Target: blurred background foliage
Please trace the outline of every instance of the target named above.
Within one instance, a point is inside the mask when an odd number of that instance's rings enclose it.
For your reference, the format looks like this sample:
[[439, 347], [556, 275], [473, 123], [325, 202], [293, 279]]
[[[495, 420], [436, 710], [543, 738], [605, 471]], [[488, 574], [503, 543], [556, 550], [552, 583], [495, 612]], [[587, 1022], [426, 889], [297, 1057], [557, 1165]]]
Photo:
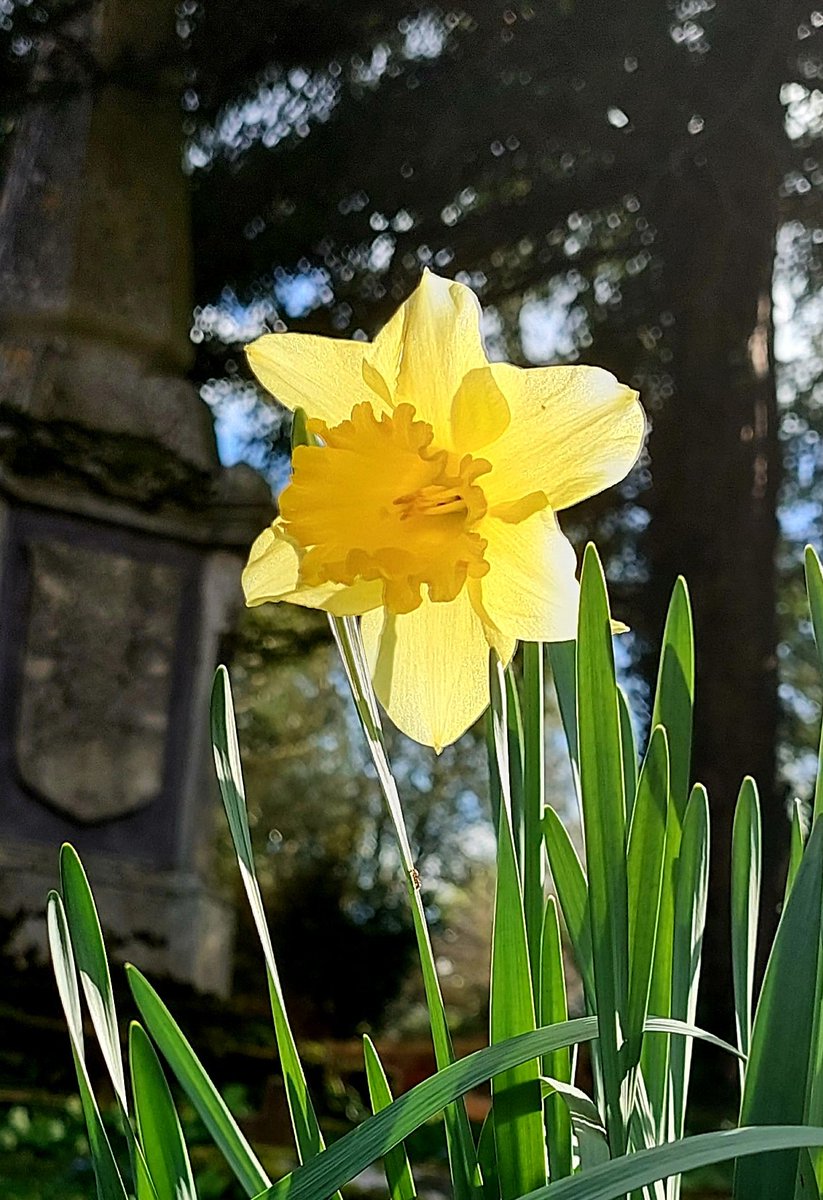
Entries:
[[[520, 363], [599, 362], [640, 388], [652, 424], [648, 451], [621, 489], [590, 501], [563, 521], [576, 543], [595, 536], [607, 562], [615, 611], [633, 630], [618, 642], [621, 665], [644, 734], [652, 666], [673, 578], [684, 573], [694, 594], [698, 659], [695, 777], [708, 784], [716, 829], [705, 997], [709, 1023], [722, 1030], [728, 1019], [728, 855], [732, 805], [744, 771], [756, 775], [764, 801], [766, 924], [774, 924], [785, 869], [787, 801], [811, 794], [820, 701], [800, 573], [802, 543], [821, 539], [821, 433], [823, 429], [823, 159], [823, 15], [806, 0], [638, 0], [627, 6], [580, 0], [468, 0], [454, 7], [373, 0], [179, 0], [176, 43], [167, 60], [131, 56], [108, 65], [106, 77], [134, 90], [175, 88], [181, 108], [181, 168], [190, 180], [194, 255], [193, 376], [214, 414], [222, 461], [251, 463], [278, 489], [287, 477], [288, 417], [259, 394], [243, 359], [242, 344], [266, 330], [303, 330], [345, 337], [370, 338], [414, 285], [424, 265], [469, 283], [482, 298], [488, 352]], [[342, 1037], [384, 1015], [413, 1027], [414, 985], [406, 982], [410, 939], [393, 851], [325, 629], [310, 613], [263, 609], [246, 614], [230, 647], [260, 864], [287, 976], [308, 1034]], [[469, 1026], [482, 1024], [482, 970], [459, 959], [470, 936], [487, 923], [489, 845], [482, 742], [477, 731], [436, 760], [399, 738], [393, 747], [409, 820], [443, 941], [444, 978]], [[91, 0], [0, 0], [0, 155], [26, 105], [44, 95], [97, 86], [102, 74], [77, 31]], [[328, 996], [301, 946], [320, 937], [344, 987]], [[550, 797], [566, 804], [569, 783], [554, 732], [549, 757]], [[242, 937], [237, 981], [243, 994], [259, 965], [243, 962]]]

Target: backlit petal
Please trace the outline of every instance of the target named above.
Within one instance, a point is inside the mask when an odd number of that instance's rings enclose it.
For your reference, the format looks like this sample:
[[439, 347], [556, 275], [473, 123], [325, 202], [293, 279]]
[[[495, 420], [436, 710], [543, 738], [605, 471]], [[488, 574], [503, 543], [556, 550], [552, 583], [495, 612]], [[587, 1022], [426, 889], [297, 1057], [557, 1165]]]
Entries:
[[248, 562], [242, 574], [242, 582], [247, 604], [253, 605], [279, 599], [293, 592], [298, 585], [299, 569], [299, 556], [294, 546], [281, 535], [279, 518], [258, 536], [251, 547]]
[[469, 594], [472, 604], [482, 621], [485, 635], [491, 649], [494, 650], [503, 665], [507, 666], [513, 657], [517, 646], [517, 638], [504, 632], [493, 622], [483, 606], [480, 580], [470, 580], [467, 585]]
[[309, 417], [318, 418], [332, 425], [348, 418], [355, 404], [366, 401], [378, 412], [390, 411], [385, 401], [369, 383], [364, 374], [364, 354], [369, 347], [367, 343], [298, 333], [277, 333], [264, 335], [246, 347], [247, 359], [261, 385], [289, 409], [303, 408]]
[[[469, 288], [426, 271], [417, 287], [382, 329], [369, 349], [368, 361], [384, 381], [396, 404], [407, 402], [413, 405], [418, 417], [432, 425], [438, 446], [454, 449], [451, 428], [452, 404], [469, 372], [488, 368], [480, 331], [481, 310], [477, 298]], [[492, 378], [485, 383], [478, 379], [478, 386], [495, 397], [499, 394]], [[462, 415], [463, 401], [458, 405]]]
[[490, 366], [469, 371], [464, 377], [452, 402], [451, 409], [451, 422], [452, 444], [457, 453], [473, 452], [481, 449], [501, 436], [510, 423], [510, 413], [508, 404], [496, 381]]
[[247, 606], [253, 606], [272, 601], [285, 601], [312, 608], [319, 608], [339, 616], [359, 615], [379, 606], [382, 596], [382, 584], [378, 581], [362, 581], [350, 586], [327, 584], [317, 587], [303, 587], [299, 581], [300, 556], [291, 541], [283, 535], [279, 517], [272, 526], [263, 531], [255, 541], [251, 549], [248, 563], [242, 574], [242, 582]]
[[493, 364], [494, 376], [508, 402], [512, 421], [501, 437], [483, 452], [494, 468], [483, 485], [490, 505], [509, 502], [536, 491], [543, 491], [554, 510], [564, 509], [621, 481], [632, 468], [641, 450], [646, 432], [645, 417], [636, 392], [618, 382], [612, 374], [597, 367], [567, 366], [522, 369], [506, 364]]
[[515, 525], [491, 516], [482, 521], [481, 534], [487, 541], [486, 559], [490, 565], [489, 573], [474, 586], [479, 591], [482, 607], [489, 620], [508, 635], [526, 641], [562, 641], [576, 638], [579, 588], [575, 575], [576, 559], [574, 549], [560, 530], [552, 513], [540, 511]]
[[361, 621], [362, 634], [377, 696], [396, 726], [410, 737], [439, 751], [457, 739], [482, 714], [489, 702], [488, 662], [489, 646], [481, 621], [471, 605], [467, 590], [463, 589], [455, 601], [437, 604], [425, 598], [417, 609], [408, 614], [392, 615], [380, 610], [367, 614]]

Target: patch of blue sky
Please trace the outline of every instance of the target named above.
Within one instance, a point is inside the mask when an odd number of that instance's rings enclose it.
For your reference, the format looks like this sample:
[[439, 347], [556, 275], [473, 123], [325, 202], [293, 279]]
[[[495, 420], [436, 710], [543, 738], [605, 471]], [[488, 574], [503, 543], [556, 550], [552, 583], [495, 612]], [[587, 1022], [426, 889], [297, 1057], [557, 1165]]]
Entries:
[[300, 319], [320, 307], [329, 304], [333, 299], [333, 294], [328, 273], [321, 268], [308, 268], [294, 273], [279, 272], [275, 280], [274, 293], [281, 310], [289, 319]]
[[225, 467], [245, 463], [261, 473], [267, 481], [275, 494], [279, 494], [288, 482], [290, 468], [287, 454], [276, 448], [287, 427], [288, 415], [280, 405], [264, 400], [254, 382], [233, 378], [211, 379], [201, 387], [200, 395], [212, 410], [219, 459]]
[[559, 277], [551, 282], [547, 292], [527, 294], [519, 315], [519, 334], [523, 353], [528, 362], [537, 365], [573, 361], [577, 358], [581, 342], [580, 315], [581, 311], [576, 305], [580, 289], [568, 277]]

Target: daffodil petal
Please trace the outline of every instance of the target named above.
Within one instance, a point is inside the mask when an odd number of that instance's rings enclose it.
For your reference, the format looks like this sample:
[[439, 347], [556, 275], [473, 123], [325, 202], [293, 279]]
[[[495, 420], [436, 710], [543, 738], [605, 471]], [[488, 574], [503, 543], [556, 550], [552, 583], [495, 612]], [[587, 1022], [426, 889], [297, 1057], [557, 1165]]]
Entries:
[[489, 702], [488, 660], [489, 646], [482, 623], [464, 588], [455, 600], [447, 603], [435, 603], [426, 598], [412, 613], [395, 615], [379, 610], [368, 614], [361, 619], [362, 636], [377, 696], [396, 726], [413, 739], [438, 751], [455, 741], [482, 714]]
[[603, 369], [586, 366], [564, 366], [522, 369], [506, 364], [493, 364], [491, 368], [511, 411], [511, 422], [500, 438], [484, 450], [484, 457], [492, 463], [492, 471], [483, 484], [490, 505], [512, 501], [535, 491], [543, 491], [554, 510], [564, 509], [617, 483], [626, 476], [639, 456], [646, 433], [645, 416], [636, 392], [618, 382], [615, 377]]
[[[437, 445], [454, 450], [451, 425], [452, 404], [469, 372], [488, 368], [480, 331], [481, 310], [477, 298], [468, 287], [425, 271], [419, 285], [389, 320], [368, 349], [368, 362], [384, 381], [396, 404], [405, 402], [413, 404], [417, 416], [434, 427]], [[486, 385], [486, 392], [499, 393], [493, 378]], [[461, 415], [465, 404], [462, 400], [458, 406]]]
[[262, 386], [289, 409], [303, 408], [310, 418], [318, 418], [333, 426], [349, 417], [355, 404], [365, 402], [371, 405], [377, 413], [391, 411], [385, 400], [371, 384], [364, 371], [364, 356], [369, 347], [367, 343], [298, 333], [265, 334], [245, 348], [252, 370]]
[[242, 582], [247, 606], [252, 607], [268, 602], [286, 601], [306, 607], [322, 609], [337, 616], [360, 615], [378, 606], [382, 598], [382, 584], [378, 581], [363, 581], [350, 586], [331, 584], [315, 587], [301, 586], [299, 579], [300, 556], [291, 541], [283, 535], [279, 517], [272, 526], [263, 531], [253, 543], [247, 565], [242, 574]]
[[509, 406], [495, 379], [490, 366], [470, 370], [464, 377], [452, 401], [451, 416], [452, 445], [457, 452], [461, 453], [477, 451], [496, 440], [504, 433], [510, 422]]
[[509, 636], [526, 641], [564, 641], [576, 638], [579, 594], [579, 586], [575, 577], [576, 559], [574, 549], [560, 530], [552, 512], [540, 511], [515, 525], [489, 515], [482, 523], [481, 534], [488, 542], [484, 557], [490, 566], [488, 574], [479, 581], [480, 602], [489, 621]]
[[517, 645], [517, 639], [506, 634], [495, 627], [484, 625], [485, 633], [490, 646], [494, 650], [504, 667], [508, 666], [514, 655]]
[[266, 528], [255, 540], [251, 548], [247, 564], [242, 574], [242, 583], [247, 605], [253, 605], [280, 598], [294, 591], [298, 585], [299, 575], [299, 556], [294, 546], [281, 535], [279, 517], [271, 526]]

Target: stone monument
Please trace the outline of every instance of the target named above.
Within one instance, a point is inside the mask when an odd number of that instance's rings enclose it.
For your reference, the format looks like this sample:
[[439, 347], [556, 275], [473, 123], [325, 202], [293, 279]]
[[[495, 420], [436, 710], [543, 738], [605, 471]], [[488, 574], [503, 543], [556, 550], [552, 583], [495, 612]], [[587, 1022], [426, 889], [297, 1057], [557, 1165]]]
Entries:
[[72, 37], [85, 51], [79, 62], [65, 61], [65, 40], [43, 48], [38, 72], [49, 85], [26, 106], [14, 135], [0, 199], [0, 915], [19, 916], [12, 949], [20, 953], [44, 943], [42, 916], [46, 890], [56, 882], [58, 845], [69, 839], [84, 858], [115, 955], [219, 993], [228, 988], [233, 922], [230, 906], [207, 882], [215, 809], [207, 718], [210, 682], [222, 638], [238, 612], [241, 557], [272, 511], [267, 487], [247, 468], [222, 469], [218, 462], [210, 413], [185, 378], [192, 351], [188, 335], [191, 313], [187, 184], [182, 173], [179, 91], [163, 64], [174, 59], [174, 7], [165, 0], [101, 0], [73, 18]]

